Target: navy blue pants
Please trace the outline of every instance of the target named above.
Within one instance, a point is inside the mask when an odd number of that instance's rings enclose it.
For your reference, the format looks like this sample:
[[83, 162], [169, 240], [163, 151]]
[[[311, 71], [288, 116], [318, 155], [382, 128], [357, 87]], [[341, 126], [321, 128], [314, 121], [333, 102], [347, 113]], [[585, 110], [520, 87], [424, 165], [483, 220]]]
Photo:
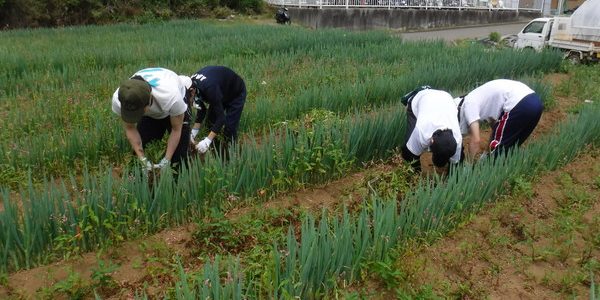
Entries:
[[543, 104], [537, 93], [533, 93], [523, 98], [513, 109], [508, 112], [503, 112], [496, 123], [493, 127], [489, 145], [490, 152], [496, 155], [509, 149], [515, 146], [520, 146], [529, 136], [539, 122], [543, 109]]

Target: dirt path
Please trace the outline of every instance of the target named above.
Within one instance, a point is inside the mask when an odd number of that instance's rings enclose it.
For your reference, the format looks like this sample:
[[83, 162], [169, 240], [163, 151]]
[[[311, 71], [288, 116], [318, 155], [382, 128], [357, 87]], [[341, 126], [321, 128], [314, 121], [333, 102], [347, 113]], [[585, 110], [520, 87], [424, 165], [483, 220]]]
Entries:
[[[170, 274], [162, 274], [163, 270], [162, 266], [168, 266], [171, 262], [163, 259], [176, 255], [189, 258], [193, 253], [189, 246], [195, 226], [191, 224], [164, 231], [150, 237], [135, 241], [127, 242], [104, 253], [88, 253], [78, 257], [34, 269], [21, 271], [10, 275], [5, 286], [0, 287], [0, 298], [38, 298], [54, 284], [67, 280], [75, 274], [79, 274], [79, 284], [83, 286], [90, 281], [92, 271], [101, 269], [98, 263], [111, 261], [119, 266], [109, 274], [117, 285], [113, 289], [116, 299], [131, 298], [136, 287], [141, 287], [145, 281], [149, 283], [150, 291], [160, 289], [163, 282], [168, 282], [173, 279]], [[319, 212], [324, 208], [334, 208], [345, 204], [349, 206], [355, 205], [360, 198], [356, 191], [361, 187], [356, 187], [370, 174], [393, 170], [398, 162], [393, 160], [386, 164], [382, 163], [372, 166], [365, 170], [348, 176], [325, 185], [287, 194], [261, 204], [235, 208], [224, 214], [229, 219], [235, 219], [256, 210], [274, 209], [281, 210], [298, 207], [314, 212]], [[532, 138], [548, 133], [557, 122], [565, 118], [567, 109], [578, 102], [574, 99], [559, 99], [560, 105], [544, 113], [540, 122], [533, 134]], [[430, 155], [423, 155], [422, 160], [425, 174], [433, 172]], [[546, 77], [550, 82], [557, 83], [565, 79], [567, 74], [553, 74]], [[483, 149], [488, 142], [482, 142]]]

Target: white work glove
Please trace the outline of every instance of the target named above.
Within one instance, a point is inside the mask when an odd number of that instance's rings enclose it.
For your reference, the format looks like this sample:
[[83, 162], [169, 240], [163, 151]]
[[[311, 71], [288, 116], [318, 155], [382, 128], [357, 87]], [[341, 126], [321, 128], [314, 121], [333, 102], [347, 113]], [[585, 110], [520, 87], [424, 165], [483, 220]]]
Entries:
[[212, 140], [208, 137], [206, 137], [196, 145], [196, 149], [201, 153], [205, 153], [209, 148], [212, 142]]
[[143, 171], [147, 172], [152, 171], [153, 167], [153, 163], [146, 158], [147, 157], [143, 156], [139, 159], [143, 169]]
[[194, 128], [191, 130], [190, 139], [191, 143], [196, 144], [195, 139], [195, 138], [198, 134], [200, 130], [201, 129], [196, 128]]
[[154, 165], [154, 168], [163, 170], [170, 166], [170, 160], [168, 160], [165, 156], [159, 163]]

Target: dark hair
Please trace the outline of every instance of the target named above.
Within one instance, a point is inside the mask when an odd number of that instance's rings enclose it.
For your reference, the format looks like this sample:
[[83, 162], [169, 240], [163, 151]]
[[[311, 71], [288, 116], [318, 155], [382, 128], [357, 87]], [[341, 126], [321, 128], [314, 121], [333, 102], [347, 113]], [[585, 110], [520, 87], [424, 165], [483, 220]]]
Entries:
[[441, 129], [434, 132], [432, 136], [432, 142], [430, 146], [430, 149], [432, 153], [432, 158], [434, 165], [438, 167], [442, 167], [446, 165], [451, 157], [456, 153], [457, 142], [453, 135], [452, 131], [449, 129]]

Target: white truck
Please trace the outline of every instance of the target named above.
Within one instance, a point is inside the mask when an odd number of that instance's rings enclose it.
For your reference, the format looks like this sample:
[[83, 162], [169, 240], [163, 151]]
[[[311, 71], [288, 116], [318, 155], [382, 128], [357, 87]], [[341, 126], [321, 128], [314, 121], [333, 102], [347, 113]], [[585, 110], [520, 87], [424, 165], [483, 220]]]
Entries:
[[551, 47], [560, 49], [565, 52], [565, 57], [575, 63], [586, 61], [597, 62], [600, 58], [600, 0], [587, 0], [569, 17], [537, 18], [528, 23], [517, 35], [517, 39], [514, 44], [514, 48], [523, 49], [531, 49], [540, 50], [546, 47]]

